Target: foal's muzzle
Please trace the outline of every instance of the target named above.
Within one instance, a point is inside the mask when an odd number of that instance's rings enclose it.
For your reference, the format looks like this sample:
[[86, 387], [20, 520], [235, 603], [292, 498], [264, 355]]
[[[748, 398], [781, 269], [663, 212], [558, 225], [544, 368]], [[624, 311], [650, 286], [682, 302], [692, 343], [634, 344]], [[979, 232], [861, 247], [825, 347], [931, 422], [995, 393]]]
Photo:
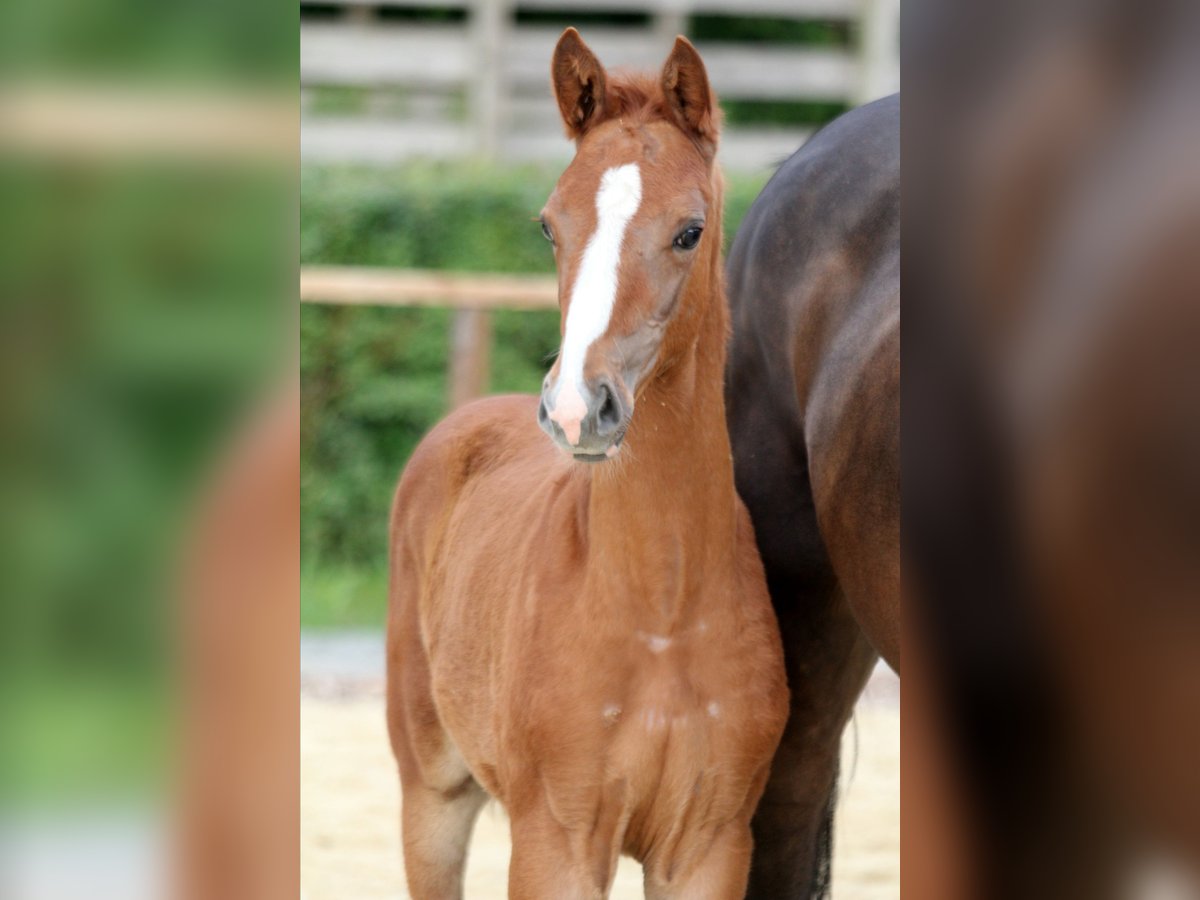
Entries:
[[607, 377], [595, 379], [578, 388], [570, 384], [550, 383], [549, 375], [544, 385], [538, 410], [538, 424], [560, 447], [580, 461], [600, 462], [615, 456], [624, 437], [632, 411], [632, 402], [627, 404], [617, 386]]

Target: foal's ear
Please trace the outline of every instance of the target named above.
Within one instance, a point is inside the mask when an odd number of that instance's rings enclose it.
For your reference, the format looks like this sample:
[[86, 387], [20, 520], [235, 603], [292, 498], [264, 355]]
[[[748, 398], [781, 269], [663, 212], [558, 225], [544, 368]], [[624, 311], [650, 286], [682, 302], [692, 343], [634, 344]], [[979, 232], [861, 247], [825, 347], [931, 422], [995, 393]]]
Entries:
[[606, 74], [603, 66], [583, 41], [575, 28], [569, 26], [559, 39], [552, 58], [551, 77], [554, 92], [569, 137], [576, 140], [602, 119], [606, 96]]
[[710, 156], [715, 153], [719, 132], [719, 112], [710, 88], [705, 66], [696, 48], [682, 35], [678, 36], [662, 71], [662, 90], [669, 110], [678, 125], [698, 142]]

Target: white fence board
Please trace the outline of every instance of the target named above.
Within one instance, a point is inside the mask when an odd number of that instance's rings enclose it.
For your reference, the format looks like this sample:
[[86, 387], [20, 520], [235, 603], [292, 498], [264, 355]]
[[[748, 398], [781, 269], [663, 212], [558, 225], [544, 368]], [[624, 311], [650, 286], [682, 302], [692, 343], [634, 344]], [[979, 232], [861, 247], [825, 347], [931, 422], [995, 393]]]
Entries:
[[474, 130], [463, 124], [402, 121], [355, 117], [322, 118], [302, 118], [300, 140], [301, 159], [315, 162], [352, 162], [378, 164], [390, 164], [418, 156], [441, 158], [453, 158], [480, 155], [478, 136]]
[[[418, 155], [438, 157], [466, 157], [480, 155], [479, 139], [473, 129], [466, 125], [392, 121], [364, 118], [341, 117], [307, 120], [302, 123], [300, 145], [302, 158], [315, 162], [351, 162], [381, 165], [393, 164]], [[812, 134], [810, 129], [743, 128], [723, 134], [719, 156], [723, 165], [740, 170], [766, 170], [772, 168], [796, 150]], [[565, 164], [573, 155], [574, 145], [558, 131], [514, 131], [503, 137], [498, 150], [500, 159], [516, 162], [525, 161]]]
[[[729, 0], [521, 0], [509, 4], [523, 9], [592, 12], [633, 12], [654, 14], [665, 13], [699, 13], [719, 15], [759, 15], [786, 18], [815, 18], [850, 19], [860, 15], [862, 0], [737, 0], [736, 5]], [[470, 8], [476, 6], [481, 0], [461, 0], [457, 2], [441, 0], [318, 0], [318, 6], [365, 7], [435, 7]]]
[[[843, 99], [856, 89], [859, 76], [859, 62], [852, 53], [802, 48], [755, 47], [717, 42], [698, 42], [697, 47], [703, 57], [715, 90], [722, 97], [750, 99]], [[561, 32], [557, 29], [523, 28], [510, 36], [504, 62], [504, 75], [516, 89], [535, 89], [549, 97], [549, 60]], [[649, 33], [614, 29], [589, 29], [585, 39], [608, 68], [658, 68], [670, 50], [659, 37]]]
[[300, 72], [302, 85], [377, 86], [416, 84], [443, 87], [464, 85], [470, 73], [471, 49], [462, 26], [365, 25], [354, 23], [302, 23], [300, 31]]
[[[338, 20], [301, 21], [302, 159], [387, 163], [413, 156], [473, 156], [556, 161], [570, 158], [570, 145], [563, 139], [549, 84], [549, 62], [560, 28], [513, 21], [514, 3], [465, 0], [466, 22], [441, 24], [403, 23], [359, 16]], [[855, 50], [717, 41], [697, 42], [718, 95], [729, 100], [862, 102], [899, 89], [897, 0], [692, 0], [521, 0], [521, 8], [642, 11], [652, 15], [648, 26], [585, 28], [587, 41], [609, 67], [657, 68], [669, 50], [669, 36], [693, 11], [734, 15], [769, 14], [792, 18], [831, 18], [858, 22], [863, 47]], [[800, 143], [807, 130], [728, 126], [721, 153], [727, 166], [754, 169], [772, 164]], [[321, 114], [313, 93], [322, 86], [365, 89], [369, 95], [359, 116]], [[384, 0], [328, 0], [335, 5], [358, 8], [386, 5]], [[407, 0], [397, 6], [420, 6]]]

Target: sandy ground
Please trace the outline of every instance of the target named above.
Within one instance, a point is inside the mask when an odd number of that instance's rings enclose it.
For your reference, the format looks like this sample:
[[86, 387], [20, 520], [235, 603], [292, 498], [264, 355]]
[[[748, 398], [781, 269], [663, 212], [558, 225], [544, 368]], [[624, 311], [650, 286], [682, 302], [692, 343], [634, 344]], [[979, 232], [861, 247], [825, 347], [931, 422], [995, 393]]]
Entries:
[[[385, 731], [382, 694], [377, 679], [338, 685], [306, 679], [301, 701], [301, 895], [308, 900], [349, 900], [405, 897], [399, 834], [399, 787]], [[891, 674], [879, 672], [861, 701], [843, 744], [843, 793], [836, 827], [833, 890], [834, 898], [873, 900], [899, 897], [899, 691]], [[507, 819], [498, 804], [489, 804], [481, 815], [472, 842], [467, 877], [466, 898], [505, 898], [509, 840]], [[642, 898], [640, 865], [622, 858], [612, 898]]]

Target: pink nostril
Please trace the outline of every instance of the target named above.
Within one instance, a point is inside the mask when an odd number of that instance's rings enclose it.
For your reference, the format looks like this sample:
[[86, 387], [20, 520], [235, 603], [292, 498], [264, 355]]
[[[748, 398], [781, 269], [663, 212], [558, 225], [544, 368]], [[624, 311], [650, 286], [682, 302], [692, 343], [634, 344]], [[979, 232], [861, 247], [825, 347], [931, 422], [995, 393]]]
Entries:
[[568, 382], [561, 388], [555, 401], [554, 407], [549, 413], [550, 420], [558, 424], [563, 431], [568, 443], [573, 446], [578, 444], [580, 438], [582, 421], [587, 414], [587, 406], [583, 398], [573, 384]]

